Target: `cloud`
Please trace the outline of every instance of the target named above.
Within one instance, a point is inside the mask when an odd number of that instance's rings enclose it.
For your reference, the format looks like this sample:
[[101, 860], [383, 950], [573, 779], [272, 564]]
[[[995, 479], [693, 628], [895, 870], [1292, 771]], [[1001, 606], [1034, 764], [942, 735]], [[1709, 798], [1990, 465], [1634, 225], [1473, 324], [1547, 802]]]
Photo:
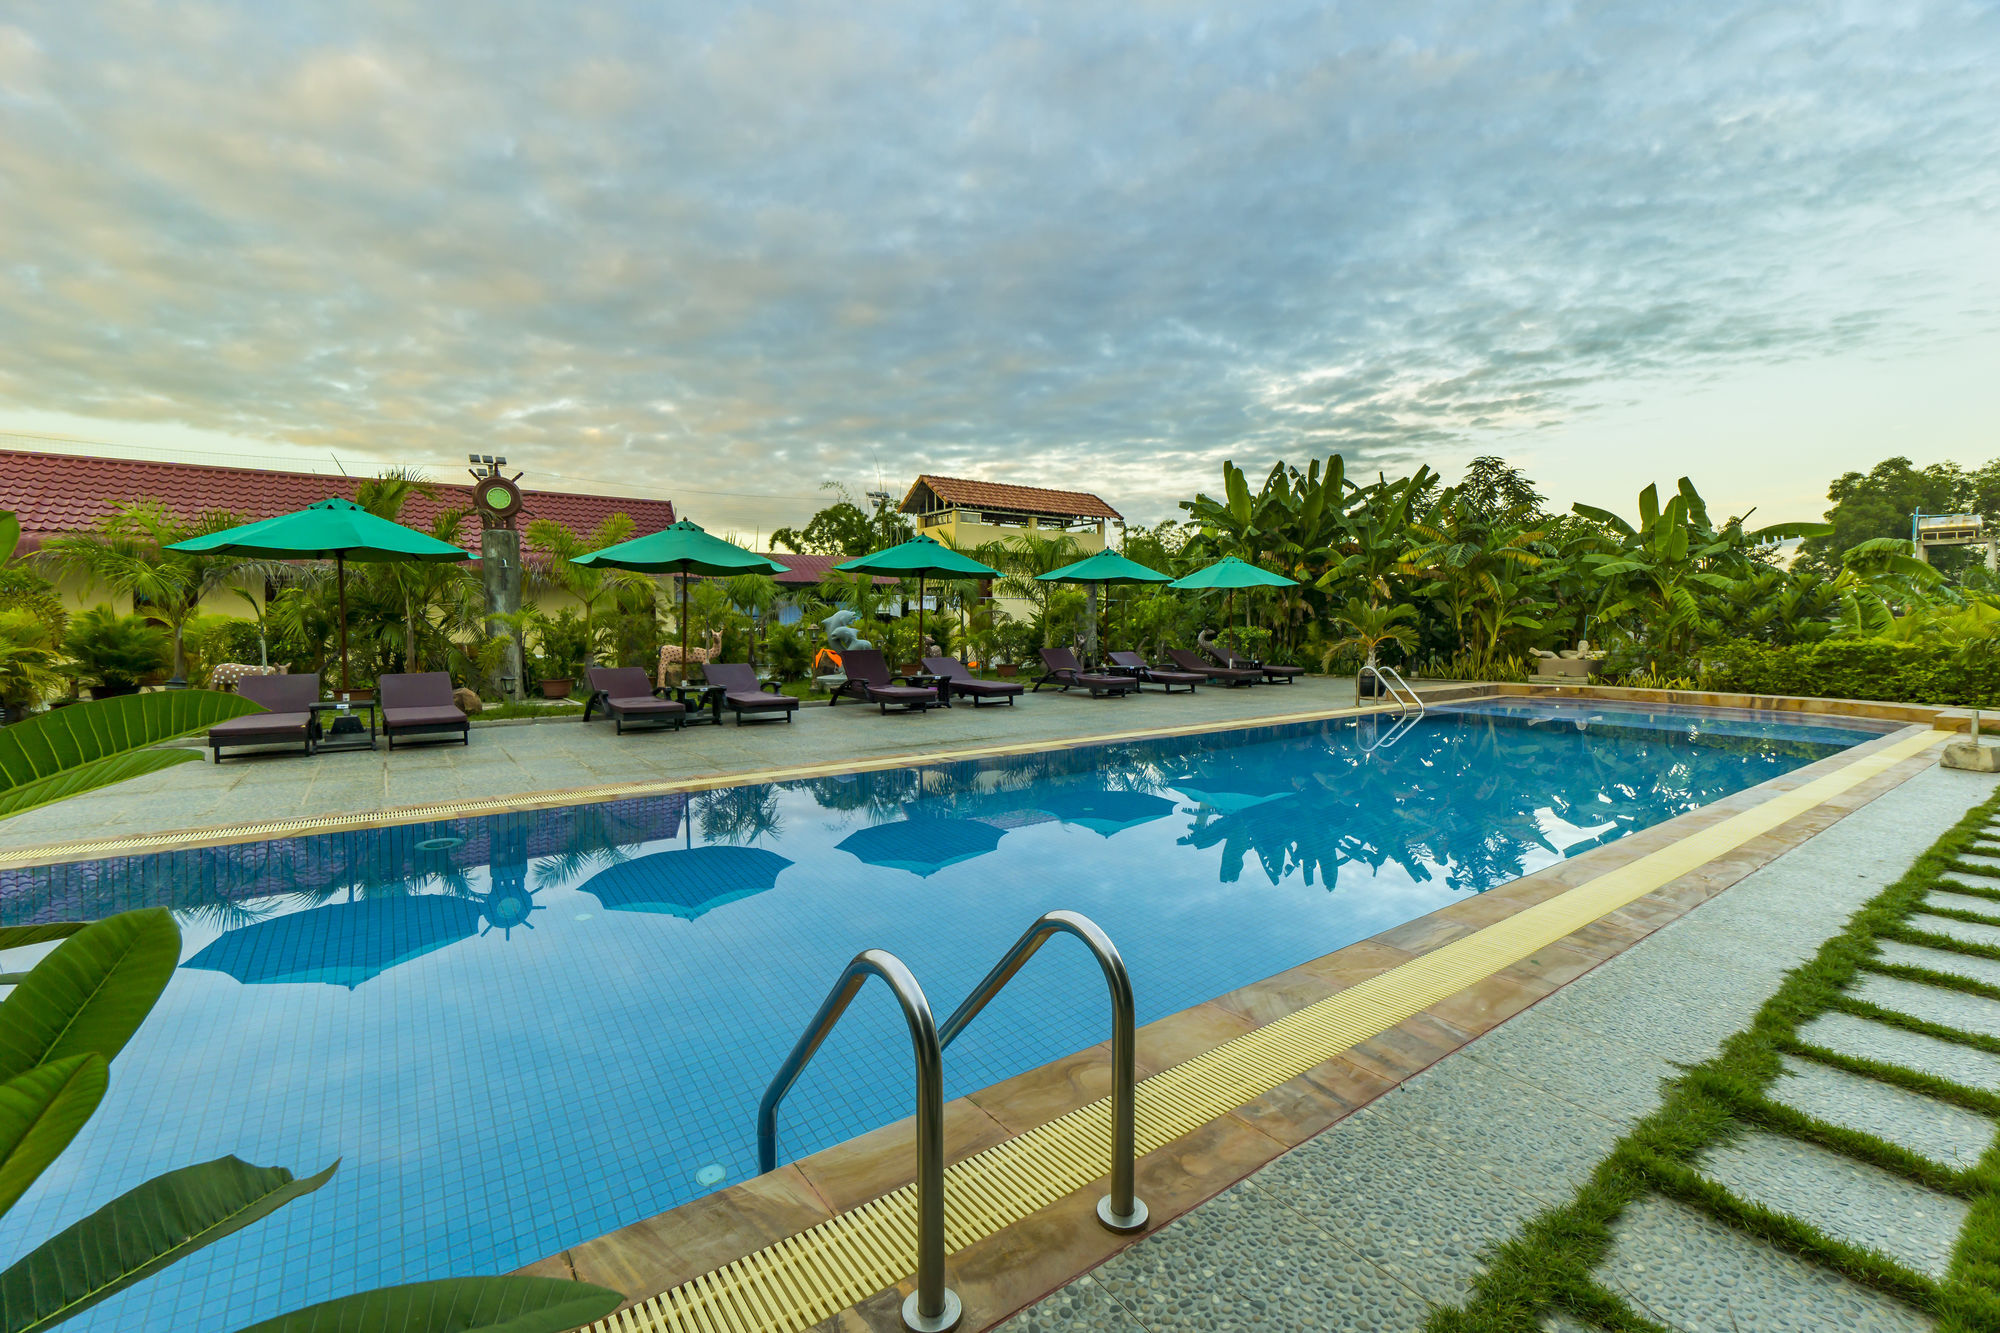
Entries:
[[[2000, 196], [2000, 154], [1989, 128], [2000, 77], [2000, 13], [1983, 4], [1232, 6], [936, 6], [595, 6], [506, 15], [473, 3], [288, 6], [45, 6], [0, 35], [0, 405], [117, 420], [165, 422], [421, 464], [480, 450], [575, 476], [810, 496], [820, 478], [937, 471], [1105, 490], [1128, 514], [1158, 516], [1229, 456], [1248, 463], [1342, 449], [1358, 470], [1405, 465], [1586, 411], [1646, 380], [1992, 330], [2000, 272], [1986, 240]], [[716, 512], [745, 527], [799, 516], [720, 496]]]

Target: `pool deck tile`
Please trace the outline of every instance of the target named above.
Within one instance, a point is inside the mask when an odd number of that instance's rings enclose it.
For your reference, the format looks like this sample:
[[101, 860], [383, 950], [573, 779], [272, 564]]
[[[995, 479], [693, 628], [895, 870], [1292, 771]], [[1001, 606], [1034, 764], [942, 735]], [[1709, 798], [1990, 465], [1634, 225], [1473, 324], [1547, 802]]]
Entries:
[[[909, 1183], [914, 1179], [915, 1117], [907, 1117], [797, 1160], [796, 1166], [831, 1212], [846, 1211]], [[947, 1166], [1010, 1137], [1008, 1130], [983, 1108], [962, 1097], [944, 1104], [944, 1146]]]

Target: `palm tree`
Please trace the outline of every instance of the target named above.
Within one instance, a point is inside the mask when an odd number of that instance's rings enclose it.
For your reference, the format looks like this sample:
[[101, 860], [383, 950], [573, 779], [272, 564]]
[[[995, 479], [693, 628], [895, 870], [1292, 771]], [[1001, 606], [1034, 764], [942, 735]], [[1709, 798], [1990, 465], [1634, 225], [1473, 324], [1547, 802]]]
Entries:
[[[458, 620], [452, 609], [463, 600], [461, 586], [475, 581], [469, 562], [434, 562], [400, 561], [376, 565], [368, 577], [382, 583], [402, 607], [402, 667], [407, 673], [421, 670], [418, 628], [431, 626], [432, 613], [442, 611], [449, 622]], [[400, 523], [409, 500], [417, 496], [436, 499], [439, 490], [411, 468], [395, 468], [357, 485], [356, 502], [375, 516]], [[473, 512], [470, 507], [444, 508], [433, 517], [430, 536], [456, 545], [461, 522]]]
[[246, 571], [268, 572], [272, 565], [235, 556], [184, 553], [165, 549], [174, 543], [242, 524], [245, 520], [234, 514], [208, 511], [185, 523], [155, 499], [121, 504], [95, 522], [94, 530], [58, 535], [44, 543], [40, 556], [51, 568], [82, 580], [87, 588], [104, 586], [132, 598], [135, 610], [165, 623], [172, 636], [173, 659], [171, 687], [185, 687], [186, 657], [183, 638], [187, 623], [197, 614], [202, 596], [222, 590]]
[[621, 512], [608, 515], [588, 536], [581, 535], [556, 519], [533, 519], [526, 534], [530, 543], [546, 555], [548, 579], [577, 600], [583, 609], [588, 639], [584, 662], [586, 667], [594, 665], [599, 644], [596, 623], [597, 610], [605, 598], [621, 588], [645, 586], [646, 576], [629, 571], [572, 564], [578, 556], [627, 540], [636, 526], [630, 516]]
[[1383, 644], [1394, 643], [1406, 651], [1414, 648], [1416, 609], [1410, 605], [1379, 606], [1351, 597], [1334, 617], [1336, 624], [1346, 626], [1349, 632], [1329, 645], [1322, 659], [1321, 671], [1330, 671], [1335, 661], [1351, 652], [1360, 654], [1364, 659], [1356, 674], [1356, 689], [1359, 696], [1363, 673], [1378, 666], [1378, 651]]

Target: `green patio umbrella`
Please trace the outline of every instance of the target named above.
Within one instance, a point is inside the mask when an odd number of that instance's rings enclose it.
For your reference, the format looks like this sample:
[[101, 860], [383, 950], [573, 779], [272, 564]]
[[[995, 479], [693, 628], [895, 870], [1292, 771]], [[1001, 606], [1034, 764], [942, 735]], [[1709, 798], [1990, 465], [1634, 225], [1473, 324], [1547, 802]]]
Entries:
[[949, 576], [984, 578], [1001, 578], [1001, 573], [926, 536], [920, 535], [899, 545], [842, 562], [833, 567], [836, 571], [894, 577], [916, 577], [919, 581], [919, 657], [924, 639], [924, 582], [928, 577]]
[[340, 612], [341, 689], [349, 689], [349, 674], [345, 564], [351, 560], [368, 563], [464, 561], [472, 558], [466, 550], [376, 515], [349, 499], [329, 498], [298, 511], [174, 543], [165, 549], [193, 553], [230, 554], [280, 559], [330, 559], [335, 561]]
[[[1295, 586], [1297, 581], [1268, 571], [1232, 556], [1218, 560], [1203, 568], [1172, 582], [1167, 586], [1176, 590], [1227, 590]], [[1245, 598], [1245, 631], [1249, 626], [1249, 600]]]
[[788, 567], [715, 536], [689, 520], [679, 520], [665, 529], [581, 555], [569, 563], [589, 567], [598, 566], [650, 573], [677, 573], [680, 577], [680, 629], [683, 672], [687, 664], [687, 579], [690, 575], [729, 576], [750, 573], [788, 573]]
[[1089, 592], [1085, 652], [1087, 658], [1094, 655], [1096, 646], [1096, 599], [1099, 586], [1170, 582], [1170, 576], [1135, 562], [1114, 551], [1107, 549], [1085, 559], [1035, 577], [1037, 581], [1086, 584]]

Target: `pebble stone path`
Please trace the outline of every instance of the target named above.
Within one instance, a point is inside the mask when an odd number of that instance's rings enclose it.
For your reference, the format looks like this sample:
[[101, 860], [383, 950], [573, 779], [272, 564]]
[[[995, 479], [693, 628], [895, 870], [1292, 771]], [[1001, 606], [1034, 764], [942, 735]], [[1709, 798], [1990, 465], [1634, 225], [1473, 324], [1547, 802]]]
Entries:
[[[1665, 928], [1015, 1318], [1009, 1333], [1166, 1333], [1170, 1330], [1420, 1330], [1435, 1306], [1463, 1304], [1483, 1250], [1571, 1193], [1634, 1122], [1658, 1107], [1661, 1081], [1714, 1055], [1795, 968], [1995, 787], [1995, 778], [1934, 768], [1906, 782]], [[1646, 1318], [1687, 1333], [1932, 1329], [1924, 1313], [1676, 1200], [1649, 1195], [1628, 1208], [1615, 1226], [1613, 1252], [1592, 1276]], [[1779, 1134], [1755, 1130], [1707, 1152], [1698, 1167], [1736, 1197], [1803, 1220], [1935, 1280], [1948, 1272], [1966, 1204], [1867, 1163]], [[1771, 1099], [1959, 1170], [1995, 1149], [1995, 1121], [1956, 1106], [1804, 1057], [1787, 1056]], [[1836, 1011], [1805, 1025], [1800, 1039], [1828, 1050], [1921, 1071], [1977, 1090], [2000, 1091], [2000, 1055]], [[1866, 972], [1855, 998], [1961, 1032], [2000, 1035], [2000, 1001]], [[2000, 943], [2000, 902], [1953, 889], [2000, 887], [2000, 879], [1957, 872], [1926, 901], [1934, 909], [1979, 913], [1991, 924], [1928, 915], [1910, 924], [1955, 940]], [[1881, 961], [2000, 984], [2000, 962], [1942, 949], [1886, 943]], [[1961, 862], [2000, 874], [2000, 820], [1993, 823], [1991, 855]], [[1594, 1326], [1554, 1311], [1540, 1325], [1553, 1333], [1574, 1333]]]

